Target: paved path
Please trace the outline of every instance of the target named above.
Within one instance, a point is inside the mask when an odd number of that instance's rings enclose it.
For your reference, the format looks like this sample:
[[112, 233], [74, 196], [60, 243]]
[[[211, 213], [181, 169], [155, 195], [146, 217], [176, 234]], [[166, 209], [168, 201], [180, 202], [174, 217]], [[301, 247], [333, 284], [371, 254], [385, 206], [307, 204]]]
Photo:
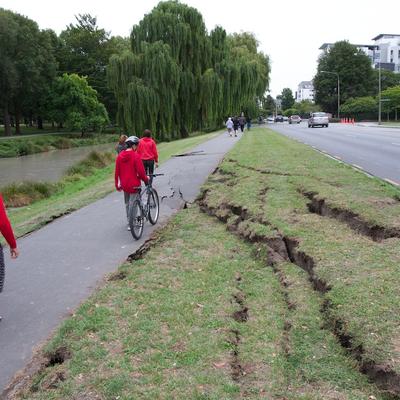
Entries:
[[328, 128], [308, 128], [306, 121], [298, 125], [280, 124], [268, 124], [267, 127], [325, 152], [336, 158], [360, 168], [369, 173], [392, 182], [400, 184], [400, 130], [391, 128], [358, 126], [338, 124], [330, 124]]
[[[54, 329], [85, 299], [92, 293], [105, 274], [113, 271], [149, 237], [153, 229], [146, 223], [142, 241], [136, 242], [126, 228], [123, 199], [122, 194], [116, 192], [65, 217], [59, 219], [36, 232], [20, 240], [21, 257], [13, 263], [6, 258], [7, 266], [5, 289], [0, 296], [0, 310], [3, 320], [0, 324], [0, 394], [15, 372], [24, 366], [31, 357], [33, 348], [45, 340]], [[158, 171], [166, 176], [156, 178], [155, 184], [160, 196], [164, 198], [161, 208], [160, 223], [164, 222], [181, 207], [184, 201], [194, 201], [202, 184], [219, 163], [227, 151], [237, 142], [237, 138], [230, 138], [223, 134], [193, 149], [205, 152], [198, 155], [173, 158], [164, 163]]]

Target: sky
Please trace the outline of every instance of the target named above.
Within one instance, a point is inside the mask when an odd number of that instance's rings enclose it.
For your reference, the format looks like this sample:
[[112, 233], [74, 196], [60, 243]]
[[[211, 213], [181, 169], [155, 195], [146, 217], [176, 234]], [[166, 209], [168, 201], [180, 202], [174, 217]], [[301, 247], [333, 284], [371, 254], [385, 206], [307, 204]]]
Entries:
[[[228, 33], [252, 32], [259, 42], [259, 50], [270, 56], [271, 64], [270, 91], [274, 97], [281, 92], [283, 88], [288, 87], [294, 92], [301, 81], [311, 80], [315, 74], [318, 57], [320, 53], [319, 47], [324, 43], [346, 40], [356, 44], [372, 44], [371, 39], [381, 33], [400, 34], [399, 16], [400, 12], [400, 0], [335, 0], [331, 1], [317, 0], [288, 0], [284, 1], [252, 0], [181, 0], [181, 2], [196, 8], [200, 12], [209, 31], [217, 25], [222, 26]], [[113, 35], [129, 36], [132, 26], [136, 24], [159, 3], [155, 0], [132, 0], [128, 1], [118, 0], [107, 1], [101, 0], [69, 0], [65, 1], [29, 0], [0, 0], [0, 7], [15, 11], [36, 21], [41, 29], [52, 29], [59, 33], [70, 23], [75, 21], [75, 15], [86, 13], [96, 16], [99, 27], [104, 28]]]

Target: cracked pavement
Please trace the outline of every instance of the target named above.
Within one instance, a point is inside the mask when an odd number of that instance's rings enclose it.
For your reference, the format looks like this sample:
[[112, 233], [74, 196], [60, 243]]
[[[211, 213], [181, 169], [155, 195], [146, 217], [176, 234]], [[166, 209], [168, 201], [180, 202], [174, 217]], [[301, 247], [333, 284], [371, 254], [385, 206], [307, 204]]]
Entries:
[[160, 198], [160, 221], [154, 228], [146, 222], [143, 236], [140, 241], [135, 241], [127, 230], [122, 193], [115, 192], [81, 209], [59, 219], [18, 241], [21, 252], [20, 258], [12, 262], [5, 250], [7, 268], [4, 292], [0, 296], [0, 313], [3, 317], [0, 327], [0, 393], [17, 371], [24, 367], [31, 358], [33, 350], [47, 339], [53, 330], [67, 317], [72, 314], [76, 307], [90, 295], [108, 273], [112, 272], [147, 240], [155, 228], [165, 222], [187, 203], [193, 202], [198, 194], [201, 186], [238, 139], [229, 137], [224, 133], [196, 147], [186, 156], [174, 157], [164, 163], [156, 172], [165, 174], [155, 178], [154, 183]]

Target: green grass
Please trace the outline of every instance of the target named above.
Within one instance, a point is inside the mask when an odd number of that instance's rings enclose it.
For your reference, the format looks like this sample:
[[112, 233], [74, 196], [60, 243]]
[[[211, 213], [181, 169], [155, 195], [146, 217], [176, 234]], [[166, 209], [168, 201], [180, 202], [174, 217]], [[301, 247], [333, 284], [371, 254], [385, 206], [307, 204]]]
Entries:
[[[44, 184], [47, 188], [50, 197], [45, 198], [23, 207], [9, 209], [8, 212], [16, 234], [19, 237], [40, 227], [58, 217], [69, 213], [105, 196], [114, 190], [114, 182], [113, 177], [114, 165], [109, 165], [107, 167], [93, 170], [89, 176], [83, 176], [80, 174], [73, 174], [63, 179], [61, 184]], [[158, 146], [160, 163], [164, 162], [173, 155], [187, 151], [199, 144], [216, 136], [216, 132], [211, 134], [201, 135], [167, 143], [160, 143]], [[32, 187], [34, 190], [36, 184], [28, 184], [27, 190], [32, 196]], [[19, 201], [23, 201], [26, 198], [22, 195]], [[82, 173], [82, 163], [79, 168]], [[39, 191], [35, 190], [35, 195]], [[9, 188], [12, 192], [13, 187]]]
[[[379, 393], [354, 367], [329, 332], [319, 329], [314, 320], [319, 300], [307, 287], [307, 280], [296, 270], [287, 272], [292, 282], [299, 280], [298, 287], [292, 286], [294, 294], [300, 293], [303, 303], [297, 317], [288, 311], [281, 285], [272, 269], [265, 264], [262, 257], [256, 257], [253, 245], [245, 243], [227, 231], [223, 225], [192, 207], [179, 213], [158, 235], [153, 248], [142, 259], [122, 265], [117, 274], [125, 279], [111, 279], [87, 301], [60, 327], [43, 351], [49, 355], [61, 350], [69, 355], [65, 362], [44, 368], [21, 388], [16, 398], [35, 399], [65, 399], [84, 398], [91, 393], [92, 398], [117, 399], [282, 399], [368, 399], [368, 395], [374, 395], [383, 400]], [[285, 323], [290, 317], [293, 325], [291, 342], [298, 349], [288, 357], [284, 352]], [[240, 297], [249, 314], [247, 322], [236, 322], [231, 315], [242, 307], [233, 298]], [[234, 380], [233, 360], [241, 366], [241, 374]], [[317, 331], [308, 336], [307, 331]]]
[[83, 137], [78, 133], [66, 133], [62, 135], [56, 134], [33, 135], [30, 137], [4, 139], [0, 140], [0, 158], [16, 157], [59, 149], [65, 149], [75, 147], [87, 146], [106, 143], [117, 142], [118, 138], [118, 135], [102, 133], [88, 133]]
[[363, 351], [361, 361], [365, 366], [370, 360], [377, 365], [384, 365], [399, 374], [400, 360], [398, 333], [400, 322], [398, 308], [400, 271], [398, 267], [400, 260], [400, 242], [397, 237], [378, 242], [354, 230], [344, 221], [311, 213], [306, 204], [310, 201], [301, 193], [313, 191], [318, 199], [323, 199], [330, 208], [346, 210], [357, 215], [368, 226], [372, 227], [376, 224], [386, 229], [397, 230], [400, 225], [400, 190], [376, 178], [370, 178], [346, 165], [337, 163], [305, 146], [266, 129], [258, 129], [243, 138], [240, 147], [235, 147], [228, 155], [218, 171], [206, 185], [208, 206], [217, 209], [223, 204], [245, 207], [253, 218], [258, 230], [266, 229], [274, 233], [264, 236], [280, 236], [295, 239], [299, 242], [298, 249], [313, 259], [315, 264], [314, 271], [317, 277], [325, 281], [332, 289], [322, 296], [329, 306], [329, 311], [321, 314], [330, 324], [340, 320], [343, 334], [350, 335], [353, 350], [362, 345]]

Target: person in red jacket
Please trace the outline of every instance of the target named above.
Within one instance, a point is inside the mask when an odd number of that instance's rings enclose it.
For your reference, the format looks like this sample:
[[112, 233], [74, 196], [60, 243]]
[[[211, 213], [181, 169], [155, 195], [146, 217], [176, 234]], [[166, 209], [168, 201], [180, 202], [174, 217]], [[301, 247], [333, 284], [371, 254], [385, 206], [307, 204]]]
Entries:
[[[14, 234], [9, 220], [7, 216], [2, 197], [0, 194], [0, 231], [9, 245], [10, 247], [11, 258], [15, 259], [18, 257], [19, 253], [16, 242]], [[0, 294], [3, 289], [5, 273], [5, 269], [3, 249], [0, 243]], [[0, 315], [0, 321], [2, 319]]]
[[129, 207], [137, 197], [138, 191], [136, 188], [140, 186], [142, 181], [148, 184], [149, 179], [146, 175], [144, 167], [140, 156], [136, 150], [140, 140], [135, 136], [130, 136], [125, 142], [127, 149], [121, 152], [116, 159], [115, 174], [115, 186], [118, 191], [124, 191], [124, 196], [127, 218], [129, 218]]
[[157, 147], [155, 142], [152, 138], [151, 131], [147, 129], [144, 132], [143, 136], [140, 140], [139, 145], [137, 151], [140, 155], [147, 175], [150, 175], [150, 184], [152, 181], [152, 176], [151, 176], [154, 172], [154, 168], [158, 166], [158, 154]]

